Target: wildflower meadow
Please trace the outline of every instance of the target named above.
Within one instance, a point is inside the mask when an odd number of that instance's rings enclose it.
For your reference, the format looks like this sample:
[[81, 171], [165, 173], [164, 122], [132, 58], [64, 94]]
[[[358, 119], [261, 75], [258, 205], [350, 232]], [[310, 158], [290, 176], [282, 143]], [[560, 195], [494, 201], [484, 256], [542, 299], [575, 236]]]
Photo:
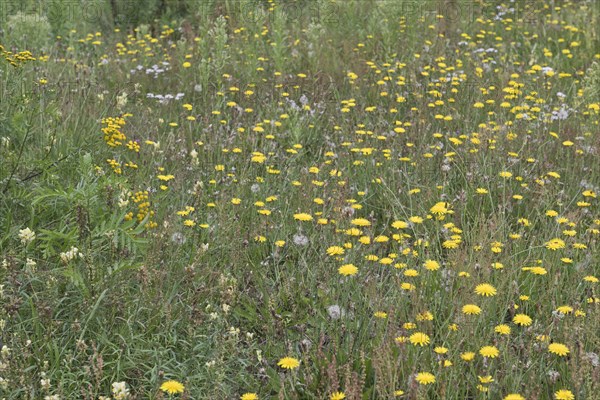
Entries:
[[377, 400], [600, 400], [600, 0], [25, 0], [0, 2], [0, 399], [87, 400], [205, 399], [218, 400]]

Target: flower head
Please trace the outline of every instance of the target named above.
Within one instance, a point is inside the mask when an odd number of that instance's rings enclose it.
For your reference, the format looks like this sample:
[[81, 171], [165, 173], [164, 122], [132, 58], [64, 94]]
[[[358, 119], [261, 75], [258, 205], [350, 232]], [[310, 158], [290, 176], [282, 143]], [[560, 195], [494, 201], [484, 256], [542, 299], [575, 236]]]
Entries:
[[481, 308], [476, 305], [472, 304], [467, 304], [462, 307], [462, 312], [467, 315], [477, 315], [481, 313]]
[[513, 318], [513, 322], [518, 325], [524, 326], [528, 326], [532, 324], [532, 319], [528, 316], [524, 314], [518, 314]]
[[554, 342], [556, 343], [551, 343], [548, 347], [548, 351], [559, 356], [566, 356], [570, 351], [567, 346], [561, 343], [560, 343]]
[[414, 345], [423, 346], [428, 345], [430, 342], [430, 337], [424, 333], [418, 332], [416, 332], [409, 337], [410, 342]]
[[485, 283], [483, 284], [477, 285], [475, 289], [475, 293], [481, 296], [487, 297], [494, 296], [498, 293], [497, 292], [496, 289], [492, 285]]
[[184, 385], [181, 383], [177, 381], [173, 380], [169, 380], [169, 381], [164, 382], [160, 387], [161, 390], [169, 394], [174, 394], [183, 393], [184, 389]]
[[340, 275], [346, 276], [350, 276], [354, 275], [358, 272], [358, 268], [355, 265], [351, 264], [346, 264], [339, 267], [338, 271]]
[[27, 227], [27, 228], [19, 230], [19, 240], [20, 238], [22, 244], [27, 244], [31, 242], [35, 239], [36, 235], [34, 231]]
[[418, 383], [422, 385], [426, 385], [430, 384], [435, 383], [436, 380], [434, 375], [428, 372], [421, 372], [417, 374], [415, 378]]
[[294, 369], [299, 367], [300, 363], [300, 361], [295, 358], [291, 357], [285, 357], [281, 359], [280, 359], [277, 365], [285, 369]]
[[510, 394], [506, 396], [505, 396], [503, 400], [526, 400], [524, 397], [519, 394]]
[[336, 392], [332, 394], [331, 393], [330, 400], [342, 400], [346, 398], [346, 395], [342, 392]]
[[426, 260], [424, 264], [424, 266], [427, 270], [432, 271], [438, 270], [440, 268], [440, 264], [437, 261], [433, 260]]
[[499, 354], [499, 350], [494, 346], [483, 346], [479, 351], [480, 355], [484, 357], [491, 358], [496, 358]]
[[294, 219], [298, 220], [299, 221], [312, 221], [313, 219], [313, 218], [310, 214], [306, 213], [296, 213], [298, 214], [294, 214]]
[[557, 391], [554, 395], [554, 399], [559, 400], [573, 400], [576, 398], [570, 390], [562, 389]]

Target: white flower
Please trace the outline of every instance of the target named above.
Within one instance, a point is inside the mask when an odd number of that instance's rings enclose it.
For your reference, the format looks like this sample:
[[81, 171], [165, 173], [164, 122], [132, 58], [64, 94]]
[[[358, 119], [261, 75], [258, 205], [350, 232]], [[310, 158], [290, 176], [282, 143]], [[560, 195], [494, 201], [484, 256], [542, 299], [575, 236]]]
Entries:
[[112, 393], [115, 399], [116, 400], [123, 400], [129, 397], [129, 390], [126, 385], [126, 382], [114, 382], [112, 385]]
[[68, 263], [70, 261], [79, 257], [83, 257], [83, 256], [76, 247], [71, 247], [71, 249], [70, 250], [66, 252], [60, 253], [60, 257], [61, 259], [64, 263]]
[[27, 227], [28, 228], [22, 229], [19, 232], [19, 237], [21, 241], [21, 243], [26, 245], [26, 244], [30, 243], [35, 239], [36, 235], [34, 231]]
[[41, 379], [40, 384], [41, 386], [44, 390], [48, 390], [50, 387], [50, 379], [48, 378], [46, 379]]
[[35, 272], [35, 268], [37, 264], [35, 261], [29, 258], [27, 258], [26, 261], [26, 266], [30, 271]]

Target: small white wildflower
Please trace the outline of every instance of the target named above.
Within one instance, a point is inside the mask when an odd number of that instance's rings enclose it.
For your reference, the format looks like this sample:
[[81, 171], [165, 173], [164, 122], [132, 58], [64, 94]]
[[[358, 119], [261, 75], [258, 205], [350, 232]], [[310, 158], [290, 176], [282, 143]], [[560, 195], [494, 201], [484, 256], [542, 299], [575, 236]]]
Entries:
[[33, 260], [29, 258], [27, 258], [26, 261], [26, 268], [31, 272], [35, 272], [35, 270], [37, 263]]
[[26, 244], [30, 243], [35, 239], [36, 235], [34, 231], [33, 231], [28, 227], [19, 231], [19, 237], [21, 241], [21, 243], [26, 245]]
[[82, 253], [79, 252], [79, 249], [73, 246], [71, 249], [66, 252], [64, 252], [60, 253], [60, 257], [61, 259], [64, 263], [68, 263], [70, 261], [79, 257], [83, 257]]
[[120, 111], [128, 102], [128, 98], [127, 100], [128, 94], [125, 92], [121, 93], [123, 94], [117, 96], [116, 101], [117, 99], [117, 107]]
[[50, 379], [48, 378], [44, 379], [41, 379], [40, 382], [41, 387], [45, 390], [49, 390], [50, 386]]
[[123, 400], [129, 397], [129, 390], [127, 387], [126, 382], [115, 382], [113, 383], [112, 384], [112, 393], [115, 399], [116, 400]]

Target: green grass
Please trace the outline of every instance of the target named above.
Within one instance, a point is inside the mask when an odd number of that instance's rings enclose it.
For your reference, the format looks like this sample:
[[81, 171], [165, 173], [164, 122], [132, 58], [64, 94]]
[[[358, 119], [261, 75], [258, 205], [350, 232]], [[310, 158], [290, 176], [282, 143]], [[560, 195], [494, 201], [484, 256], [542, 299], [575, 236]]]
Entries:
[[[121, 7], [113, 16], [110, 2], [98, 2], [97, 18], [85, 18], [85, 6], [42, 2], [32, 9], [1, 8], [0, 21], [11, 21], [0, 35], [0, 272], [0, 380], [0, 397], [8, 399], [76, 399], [120, 398], [112, 383], [126, 382], [131, 399], [169, 399], [160, 387], [167, 379], [181, 382], [186, 390], [172, 398], [233, 400], [254, 392], [262, 399], [330, 399], [338, 391], [350, 399], [503, 399], [517, 393], [527, 399], [551, 399], [563, 388], [579, 399], [594, 399], [598, 390], [600, 338], [598, 283], [600, 97], [597, 88], [600, 54], [596, 23], [600, 12], [594, 1], [521, 2], [245, 1], [207, 2], [144, 1], [134, 19]], [[547, 351], [552, 342], [565, 343], [570, 352], [564, 358]], [[485, 298], [474, 291], [482, 282], [492, 284], [498, 294]], [[297, 369], [285, 370], [277, 362], [288, 355], [301, 361]], [[102, 133], [108, 118], [124, 118], [117, 132]], [[434, 374], [436, 383], [421, 386], [415, 378], [420, 371]], [[416, 331], [427, 334], [431, 343], [420, 347], [409, 340]], [[344, 277], [337, 271], [343, 264], [355, 264], [358, 274]], [[493, 345], [500, 351], [496, 358], [482, 357], [478, 350]], [[521, 327], [512, 320], [516, 314], [528, 314], [533, 324]], [[481, 307], [480, 315], [464, 315], [466, 303]], [[71, 7], [68, 19], [55, 18], [58, 7]], [[549, 250], [548, 241], [562, 239], [565, 247]], [[156, 96], [180, 93], [184, 98], [161, 101]], [[494, 331], [500, 323], [511, 327], [508, 336]], [[427, 259], [439, 263], [438, 271], [425, 268]], [[27, 227], [36, 234], [29, 243], [23, 235]], [[328, 255], [333, 245], [344, 249], [343, 254]], [[19, 60], [27, 49], [36, 60]], [[431, 208], [444, 202], [439, 218]], [[308, 213], [308, 222], [293, 217]]]

